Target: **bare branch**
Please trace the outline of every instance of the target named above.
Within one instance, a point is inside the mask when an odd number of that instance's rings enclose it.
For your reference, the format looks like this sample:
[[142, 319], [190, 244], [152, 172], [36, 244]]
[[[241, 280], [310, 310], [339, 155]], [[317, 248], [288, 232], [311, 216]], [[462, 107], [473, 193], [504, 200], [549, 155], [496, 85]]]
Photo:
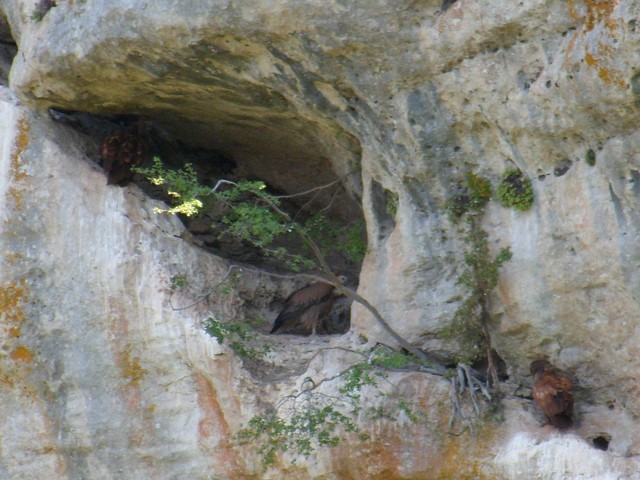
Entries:
[[342, 182], [346, 178], [351, 175], [358, 172], [358, 170], [353, 170], [331, 182], [327, 184], [312, 188], [306, 191], [301, 192], [293, 194], [276, 196], [278, 199], [282, 199], [293, 198], [306, 195], [321, 190], [326, 189], [336, 184]]
[[220, 187], [223, 185], [228, 185], [237, 186], [237, 183], [235, 182], [223, 179], [220, 179], [216, 184], [211, 190], [210, 193], [215, 193], [218, 189]]

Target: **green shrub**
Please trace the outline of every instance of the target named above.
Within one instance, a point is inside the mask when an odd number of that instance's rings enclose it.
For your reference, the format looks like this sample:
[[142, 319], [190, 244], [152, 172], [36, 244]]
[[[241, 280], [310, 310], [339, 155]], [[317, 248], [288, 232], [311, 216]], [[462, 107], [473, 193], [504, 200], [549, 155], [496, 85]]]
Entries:
[[534, 199], [533, 188], [530, 180], [523, 176], [523, 173], [517, 169], [511, 169], [506, 171], [503, 175], [497, 191], [497, 195], [500, 202], [503, 206], [517, 209], [523, 211], [529, 210], [533, 204]]
[[468, 171], [465, 177], [465, 183], [463, 191], [450, 197], [447, 201], [446, 209], [451, 219], [456, 222], [467, 213], [473, 213], [477, 214], [481, 212], [492, 197], [492, 191], [491, 182], [486, 178]]
[[208, 318], [203, 325], [205, 332], [216, 339], [221, 346], [227, 340], [230, 347], [237, 355], [244, 359], [260, 360], [272, 350], [269, 345], [264, 345], [260, 348], [256, 348], [248, 346], [248, 342], [254, 339], [255, 335], [250, 325], [245, 323], [227, 322], [221, 322], [213, 318]]
[[154, 157], [152, 166], [147, 168], [135, 167], [133, 171], [144, 176], [154, 185], [166, 188], [168, 194], [177, 206], [166, 210], [155, 208], [154, 210], [159, 213], [179, 213], [188, 216], [193, 216], [199, 213], [204, 206], [203, 201], [210, 193], [210, 189], [199, 184], [196, 172], [191, 164], [187, 164], [180, 170], [172, 170], [165, 167], [159, 157]]
[[587, 164], [588, 165], [592, 167], [595, 166], [596, 160], [596, 154], [594, 150], [592, 149], [588, 149], [585, 156], [585, 160]]
[[466, 178], [466, 184], [470, 194], [470, 201], [469, 206], [471, 211], [478, 212], [484, 209], [484, 208], [491, 198], [492, 194], [491, 182], [486, 178], [468, 171]]

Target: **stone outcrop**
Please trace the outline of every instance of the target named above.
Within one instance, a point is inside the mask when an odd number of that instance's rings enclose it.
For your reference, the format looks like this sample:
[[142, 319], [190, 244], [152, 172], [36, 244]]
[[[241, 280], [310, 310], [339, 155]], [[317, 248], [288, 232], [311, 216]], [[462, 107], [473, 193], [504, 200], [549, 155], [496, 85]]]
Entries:
[[[0, 47], [15, 55], [8, 78], [0, 62], [0, 253], [0, 312], [2, 335], [0, 410], [7, 420], [0, 430], [0, 476], [11, 478], [277, 478], [462, 478], [640, 478], [638, 374], [640, 257], [638, 253], [640, 160], [639, 6], [632, 2], [578, 0], [505, 2], [496, 0], [331, 2], [314, 0], [175, 2], [168, 0], [61, 1], [47, 10], [48, 2], [5, 0], [0, 7]], [[323, 448], [309, 460], [283, 455], [272, 469], [263, 471], [254, 445], [237, 442], [234, 436], [250, 417], [303, 385], [306, 376], [316, 381], [338, 374], [352, 359], [338, 348], [317, 356], [318, 347], [394, 343], [363, 307], [353, 306], [351, 332], [329, 340], [275, 339], [275, 357], [286, 370], [255, 371], [201, 330], [207, 317], [243, 321], [272, 310], [271, 299], [295, 286], [245, 269], [227, 294], [216, 292], [188, 309], [178, 309], [226, 278], [231, 264], [190, 244], [178, 220], [153, 214], [155, 204], [135, 186], [107, 187], [90, 139], [48, 117], [49, 107], [98, 114], [145, 114], [161, 130], [187, 144], [224, 151], [238, 164], [238, 175], [263, 178], [282, 191], [303, 191], [352, 172], [339, 199], [347, 218], [357, 214], [361, 202], [367, 224], [369, 249], [362, 268], [359, 293], [373, 302], [399, 333], [414, 344], [450, 359], [458, 347], [437, 337], [460, 303], [463, 238], [445, 212], [446, 200], [468, 170], [498, 182], [505, 169], [517, 167], [534, 183], [533, 209], [523, 213], [491, 202], [483, 223], [494, 249], [509, 245], [514, 257], [503, 267], [493, 307], [492, 340], [508, 371], [502, 421], [484, 421], [473, 435], [449, 436], [449, 382], [438, 375], [393, 373], [399, 397], [412, 399], [427, 413], [425, 423], [374, 421], [366, 426], [373, 436], [363, 443], [352, 437], [344, 449]], [[529, 361], [543, 354], [576, 380], [577, 427], [565, 435], [550, 431], [527, 399]], [[170, 280], [180, 274], [190, 280], [189, 288], [174, 293]], [[594, 449], [594, 438], [606, 440], [607, 452]], [[364, 395], [375, 406], [375, 391]]]

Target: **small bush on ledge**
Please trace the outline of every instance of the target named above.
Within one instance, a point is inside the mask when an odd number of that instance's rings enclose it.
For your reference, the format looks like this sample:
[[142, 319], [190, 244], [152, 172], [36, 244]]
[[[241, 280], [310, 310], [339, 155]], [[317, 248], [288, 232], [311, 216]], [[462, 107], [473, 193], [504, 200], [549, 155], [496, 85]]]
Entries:
[[509, 169], [503, 175], [497, 191], [497, 195], [500, 202], [503, 206], [517, 209], [523, 211], [529, 210], [533, 204], [534, 199], [533, 188], [530, 180], [526, 178], [520, 170], [516, 169]]
[[491, 182], [486, 178], [468, 171], [465, 178], [463, 191], [449, 198], [447, 202], [446, 208], [451, 220], [456, 223], [467, 213], [480, 214], [490, 200], [492, 195]]

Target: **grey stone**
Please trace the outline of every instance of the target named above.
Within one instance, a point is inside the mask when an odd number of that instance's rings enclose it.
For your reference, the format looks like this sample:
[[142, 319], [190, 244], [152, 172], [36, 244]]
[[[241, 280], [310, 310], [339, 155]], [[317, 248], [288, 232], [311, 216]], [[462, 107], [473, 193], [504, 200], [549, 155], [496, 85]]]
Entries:
[[[4, 344], [0, 378], [8, 388], [0, 396], [3, 426], [0, 473], [10, 478], [313, 478], [419, 478], [430, 473], [462, 475], [476, 465], [487, 478], [638, 478], [640, 387], [638, 376], [640, 257], [638, 253], [640, 154], [637, 72], [640, 59], [639, 5], [633, 2], [487, 1], [303, 1], [299, 0], [182, 2], [167, 0], [60, 1], [38, 22], [31, 17], [37, 2], [4, 0], [0, 18], [6, 18], [19, 50], [2, 93], [0, 187], [3, 298], [18, 302], [5, 305], [5, 325], [24, 312], [20, 333]], [[457, 282], [466, 245], [445, 211], [446, 200], [469, 169], [498, 183], [503, 171], [517, 166], [533, 183], [535, 198], [532, 210], [518, 213], [491, 201], [483, 225], [495, 250], [509, 245], [514, 257], [504, 265], [492, 303], [492, 339], [510, 374], [504, 422], [481, 430], [486, 437], [442, 440], [448, 418], [448, 383], [426, 375], [393, 376], [403, 391], [428, 408], [430, 428], [376, 422], [376, 448], [328, 450], [305, 462], [286, 455], [264, 477], [254, 450], [233, 443], [232, 436], [266, 402], [275, 402], [306, 378], [336, 375], [350, 360], [336, 353], [314, 357], [317, 348], [395, 342], [361, 305], [352, 307], [352, 330], [343, 337], [300, 344], [280, 338], [279, 361], [290, 366], [291, 376], [252, 376], [230, 350], [203, 334], [199, 321], [210, 315], [240, 319], [270, 311], [269, 300], [294, 286], [246, 271], [234, 294], [211, 297], [191, 310], [173, 310], [225, 276], [229, 264], [179, 239], [184, 232], [178, 221], [153, 214], [153, 203], [134, 186], [107, 189], [101, 169], [87, 158], [79, 134], [48, 119], [42, 112], [50, 107], [100, 114], [144, 114], [174, 136], [191, 145], [222, 150], [238, 163], [238, 175], [262, 177], [279, 189], [303, 191], [355, 170], [339, 200], [346, 218], [355, 216], [361, 202], [367, 223], [369, 250], [362, 267], [359, 290], [405, 339], [450, 359], [460, 347], [437, 336], [451, 320], [463, 292]], [[540, 426], [528, 403], [513, 394], [529, 385], [528, 362], [542, 354], [575, 378], [579, 427], [564, 437]], [[169, 278], [186, 273], [191, 290], [171, 294]], [[612, 438], [608, 452], [595, 451], [587, 442], [604, 433]], [[594, 168], [583, 161], [588, 148], [598, 153]]]

